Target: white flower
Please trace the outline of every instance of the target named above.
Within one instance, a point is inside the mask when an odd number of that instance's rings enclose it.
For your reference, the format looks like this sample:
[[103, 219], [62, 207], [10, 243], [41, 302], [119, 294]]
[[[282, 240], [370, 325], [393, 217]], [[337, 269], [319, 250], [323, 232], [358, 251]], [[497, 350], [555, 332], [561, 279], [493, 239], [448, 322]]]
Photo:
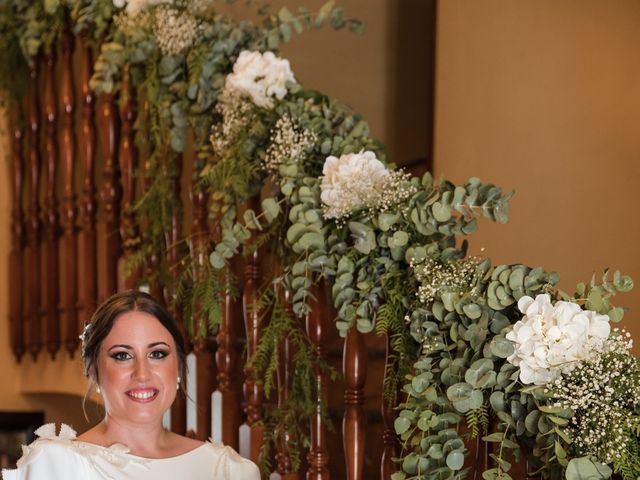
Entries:
[[225, 86], [226, 90], [250, 96], [255, 104], [264, 108], [274, 108], [273, 97], [281, 99], [287, 94], [286, 82], [296, 82], [288, 60], [277, 57], [271, 52], [260, 53], [260, 52], [246, 50], [241, 52], [233, 67], [233, 72], [227, 76]]
[[327, 218], [340, 218], [349, 214], [354, 210], [367, 207], [374, 207], [385, 183], [390, 174], [382, 162], [378, 160], [372, 151], [347, 154], [340, 157], [329, 156], [324, 163], [321, 187], [321, 199], [326, 207], [324, 215]]
[[524, 295], [518, 302], [518, 308], [524, 315], [505, 337], [515, 343], [514, 353], [506, 359], [520, 369], [520, 380], [525, 384], [544, 385], [556, 379], [561, 372], [575, 362], [589, 359], [594, 349], [601, 347], [610, 334], [609, 319], [607, 315], [601, 315], [593, 311], [583, 310], [575, 303], [559, 301], [553, 306], [549, 295], [541, 294], [534, 299]]
[[363, 151], [359, 153], [344, 154], [339, 158], [330, 155], [325, 161], [321, 185], [321, 199], [323, 203], [324, 217], [339, 219], [349, 215], [356, 210], [365, 209], [380, 211], [385, 211], [399, 204], [418, 191], [410, 182], [410, 175], [400, 170], [388, 170], [372, 151]]
[[118, 8], [124, 7], [126, 2], [126, 11], [127, 15], [131, 17], [135, 17], [138, 13], [151, 7], [157, 5], [169, 3], [172, 3], [172, 0], [113, 0], [113, 5]]

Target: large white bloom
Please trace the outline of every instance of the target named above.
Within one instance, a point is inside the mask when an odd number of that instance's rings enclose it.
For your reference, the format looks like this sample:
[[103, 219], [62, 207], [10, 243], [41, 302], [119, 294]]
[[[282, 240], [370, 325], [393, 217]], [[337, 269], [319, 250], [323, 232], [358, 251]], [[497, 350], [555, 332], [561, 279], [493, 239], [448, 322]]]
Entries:
[[288, 60], [277, 57], [271, 52], [262, 53], [255, 51], [245, 51], [241, 52], [233, 67], [233, 72], [227, 76], [225, 86], [226, 90], [250, 96], [255, 104], [264, 108], [274, 108], [273, 96], [281, 100], [287, 93], [286, 82], [296, 82]]
[[324, 217], [329, 218], [340, 218], [347, 215], [357, 209], [376, 206], [385, 184], [391, 172], [378, 160], [373, 152], [369, 151], [347, 154], [340, 157], [329, 156], [324, 163], [321, 187], [321, 200], [325, 206]]
[[124, 7], [126, 3], [126, 13], [131, 17], [135, 17], [138, 13], [151, 7], [157, 5], [169, 3], [173, 3], [173, 0], [113, 0], [114, 7], [120, 8]]
[[506, 359], [520, 369], [520, 380], [525, 384], [544, 385], [554, 380], [564, 368], [570, 367], [574, 362], [589, 359], [592, 351], [600, 347], [611, 333], [608, 315], [601, 315], [593, 311], [585, 310], [575, 303], [559, 301], [553, 305], [549, 295], [541, 294], [534, 299], [528, 296], [522, 296], [518, 302], [518, 308], [524, 315], [505, 337], [514, 343], [514, 353]]

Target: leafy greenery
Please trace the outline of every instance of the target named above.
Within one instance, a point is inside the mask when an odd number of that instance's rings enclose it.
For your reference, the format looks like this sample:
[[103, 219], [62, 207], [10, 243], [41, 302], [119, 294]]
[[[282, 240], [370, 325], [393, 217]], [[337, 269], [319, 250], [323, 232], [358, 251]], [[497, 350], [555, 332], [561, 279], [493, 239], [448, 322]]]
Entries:
[[[265, 473], [271, 469], [275, 446], [286, 446], [293, 469], [297, 470], [309, 442], [305, 426], [317, 407], [314, 377], [318, 371], [335, 376], [304, 332], [301, 320], [311, 312], [313, 286], [322, 281], [330, 284], [338, 332], [344, 337], [351, 328], [387, 337], [392, 350], [385, 374], [384, 399], [391, 405], [401, 384], [404, 397], [394, 424], [404, 449], [394, 479], [463, 479], [468, 472], [464, 468], [467, 441], [475, 437], [493, 445], [491, 468], [482, 473], [483, 479], [510, 479], [511, 461], [526, 458], [531, 469], [549, 479], [608, 478], [614, 471], [627, 479], [639, 477], [640, 428], [638, 399], [626, 399], [622, 408], [626, 421], [605, 439], [622, 438], [621, 455], [608, 462], [580, 444], [579, 408], [560, 404], [560, 387], [524, 387], [519, 380], [520, 369], [507, 360], [514, 352], [514, 343], [506, 337], [522, 315], [516, 305], [520, 298], [544, 293], [620, 321], [625, 310], [610, 303], [614, 294], [631, 290], [631, 280], [617, 272], [578, 286], [573, 296], [557, 289], [558, 275], [524, 265], [492, 265], [488, 259], [468, 257], [466, 237], [476, 231], [479, 217], [505, 224], [511, 195], [474, 177], [462, 185], [405, 175], [388, 162], [382, 145], [370, 136], [367, 122], [344, 104], [291, 80], [280, 86], [283, 94], [271, 95], [272, 108], [257, 104], [250, 93], [228, 87], [227, 81], [242, 52], [277, 54], [280, 44], [307, 30], [324, 26], [358, 32], [364, 27], [331, 1], [313, 13], [304, 8], [272, 12], [269, 5], [251, 1], [261, 17], [260, 24], [235, 20], [216, 13], [215, 6], [180, 0], [170, 4], [154, 5], [132, 17], [113, 6], [112, 0], [47, 1], [0, 0], [0, 86], [4, 98], [20, 98], [25, 76], [40, 54], [47, 54], [68, 27], [99, 51], [90, 85], [98, 94], [136, 105], [135, 142], [145, 161], [137, 173], [145, 191], [133, 208], [138, 237], [131, 240], [128, 270], [142, 272], [142, 281], [170, 291], [193, 339], [215, 334], [223, 316], [222, 297], [238, 294], [232, 263], [237, 255], [251, 255], [260, 249], [277, 258], [281, 267], [266, 273], [253, 313], [258, 315], [264, 331], [246, 369], [263, 387], [269, 402], [263, 419], [267, 436], [261, 458]], [[355, 203], [341, 215], [330, 215], [325, 194], [331, 175], [325, 172], [329, 159], [366, 159], [384, 170], [391, 192], [372, 192], [385, 201]], [[207, 238], [173, 236], [183, 216], [179, 195], [182, 165], [194, 151], [194, 189], [206, 196], [211, 233]], [[288, 398], [274, 406], [283, 337], [290, 341], [293, 365]], [[638, 361], [627, 356], [603, 355], [605, 366], [625, 364], [625, 379], [638, 386]], [[354, 184], [366, 189], [368, 179], [355, 176]], [[571, 375], [566, 373], [561, 380], [570, 385]]]

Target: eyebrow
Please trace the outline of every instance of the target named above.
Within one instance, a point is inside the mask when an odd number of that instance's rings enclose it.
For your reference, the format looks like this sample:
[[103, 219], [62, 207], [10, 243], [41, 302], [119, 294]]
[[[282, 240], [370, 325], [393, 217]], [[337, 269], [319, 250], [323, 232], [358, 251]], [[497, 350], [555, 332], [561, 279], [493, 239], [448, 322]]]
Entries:
[[[129, 345], [123, 344], [117, 344], [110, 347], [108, 351], [110, 351], [115, 348], [122, 348], [130, 350], [133, 350], [133, 347]], [[161, 341], [157, 342], [154, 342], [147, 345], [147, 349], [148, 347], [150, 349], [160, 345], [163, 345], [170, 348], [170, 345], [165, 342]]]

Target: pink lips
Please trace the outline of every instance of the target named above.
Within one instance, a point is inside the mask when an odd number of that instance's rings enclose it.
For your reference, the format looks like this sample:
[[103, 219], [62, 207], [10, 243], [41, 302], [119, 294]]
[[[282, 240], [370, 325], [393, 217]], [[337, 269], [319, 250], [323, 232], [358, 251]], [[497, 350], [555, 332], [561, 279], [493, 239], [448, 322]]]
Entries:
[[152, 401], [158, 396], [159, 390], [152, 388], [147, 388], [145, 389], [132, 389], [126, 392], [127, 396], [132, 400], [139, 403], [148, 403]]

